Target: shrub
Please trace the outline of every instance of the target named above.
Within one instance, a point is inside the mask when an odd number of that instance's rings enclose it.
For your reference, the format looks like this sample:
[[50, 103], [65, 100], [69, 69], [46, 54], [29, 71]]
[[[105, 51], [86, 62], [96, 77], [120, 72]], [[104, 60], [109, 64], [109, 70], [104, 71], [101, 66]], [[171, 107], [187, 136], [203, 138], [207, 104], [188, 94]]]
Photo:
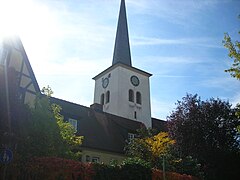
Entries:
[[[166, 172], [166, 179], [169, 180], [198, 180], [198, 178], [188, 175], [184, 174], [183, 175], [173, 172]], [[162, 171], [157, 169], [153, 169], [152, 172], [152, 180], [164, 180], [163, 177], [163, 173]]]
[[94, 173], [95, 171], [93, 178], [95, 180], [107, 180], [118, 179], [115, 177], [118, 177], [119, 171], [119, 166], [115, 165], [108, 165], [104, 164], [94, 163], [93, 165]]
[[27, 164], [26, 168], [28, 179], [33, 179], [37, 180], [44, 179], [70, 179], [87, 180], [91, 180], [94, 173], [93, 169], [91, 164], [83, 163], [77, 161], [60, 158], [50, 157], [45, 157], [41, 158], [35, 158]]
[[150, 163], [147, 162], [141, 159], [137, 158], [129, 158], [125, 160], [124, 160], [121, 165], [120, 172], [121, 179], [132, 180], [151, 180], [152, 178], [151, 171], [151, 167]]

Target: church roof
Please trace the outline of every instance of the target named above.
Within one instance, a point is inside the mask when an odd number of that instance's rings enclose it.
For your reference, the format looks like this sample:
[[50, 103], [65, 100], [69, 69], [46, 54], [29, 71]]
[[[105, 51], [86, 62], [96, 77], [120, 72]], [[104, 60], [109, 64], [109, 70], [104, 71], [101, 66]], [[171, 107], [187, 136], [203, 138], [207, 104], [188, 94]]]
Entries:
[[82, 147], [91, 148], [95, 149], [100, 150], [124, 154], [124, 146], [126, 145], [126, 141], [128, 137], [128, 133], [136, 133], [136, 130], [145, 126], [141, 122], [135, 121], [103, 112], [87, 107], [52, 97], [50, 102], [60, 105], [62, 108], [61, 114], [64, 115], [65, 120], [68, 120], [70, 118], [74, 119], [78, 121], [78, 135], [84, 136]]
[[129, 41], [128, 29], [126, 13], [125, 0], [121, 0], [121, 4], [120, 9], [118, 23], [116, 36], [115, 43], [113, 58], [112, 65], [116, 64], [117, 63], [121, 63], [125, 64], [129, 66], [132, 66], [131, 61], [131, 57]]
[[[61, 106], [62, 110], [61, 113], [66, 121], [70, 118], [78, 121], [77, 134], [84, 137], [82, 147], [89, 148], [111, 152], [123, 154], [124, 152], [124, 147], [126, 144], [128, 137], [128, 133], [136, 133], [136, 130], [145, 127], [143, 123], [118, 116], [103, 112], [97, 109], [87, 107], [77, 104], [63, 100], [57, 98], [51, 97], [51, 103], [55, 103]], [[160, 120], [152, 117], [153, 128], [159, 131], [166, 131], [166, 121]]]
[[152, 128], [157, 130], [159, 132], [167, 132], [168, 131], [167, 122], [166, 120], [161, 120], [156, 118], [152, 118]]

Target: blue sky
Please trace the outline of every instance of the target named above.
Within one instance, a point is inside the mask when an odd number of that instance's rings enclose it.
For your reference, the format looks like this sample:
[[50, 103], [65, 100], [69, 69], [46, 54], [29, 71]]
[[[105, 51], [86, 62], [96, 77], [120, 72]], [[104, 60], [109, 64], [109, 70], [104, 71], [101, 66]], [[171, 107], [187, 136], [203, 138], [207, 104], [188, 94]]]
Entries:
[[[235, 40], [239, 39], [240, 21], [237, 17], [240, 13], [240, 0], [234, 0], [149, 0], [126, 0], [126, 3], [132, 59], [133, 66], [153, 74], [150, 80], [151, 86], [151, 96], [152, 116], [158, 118], [165, 119], [175, 107], [175, 103], [188, 93], [197, 94], [205, 100], [212, 97], [227, 100], [234, 104], [240, 101], [240, 82], [230, 77], [224, 70], [230, 67], [231, 63], [227, 55], [227, 51], [222, 44], [224, 32], [228, 32]], [[61, 0], [24, 0], [20, 2], [16, 0], [0, 0], [0, 19], [5, 29], [10, 29], [20, 35], [34, 71], [40, 87], [50, 85], [54, 92], [54, 96], [66, 100], [87, 106], [93, 103], [94, 85], [93, 77], [107, 68], [111, 66], [119, 9], [121, 0], [73, 0], [69, 1]]]

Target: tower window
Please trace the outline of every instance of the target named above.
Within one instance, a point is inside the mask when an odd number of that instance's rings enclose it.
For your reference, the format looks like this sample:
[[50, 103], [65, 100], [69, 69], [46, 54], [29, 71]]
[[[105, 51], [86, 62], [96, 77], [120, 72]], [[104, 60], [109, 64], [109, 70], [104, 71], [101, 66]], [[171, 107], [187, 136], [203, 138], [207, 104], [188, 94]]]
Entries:
[[130, 89], [129, 92], [129, 100], [130, 102], [134, 102], [134, 93], [132, 89]]
[[138, 92], [136, 94], [136, 100], [137, 104], [142, 104], [142, 101], [141, 94], [142, 93]]
[[107, 91], [106, 96], [106, 103], [109, 103], [110, 101], [110, 91]]
[[104, 94], [102, 94], [101, 97], [101, 105], [104, 105]]

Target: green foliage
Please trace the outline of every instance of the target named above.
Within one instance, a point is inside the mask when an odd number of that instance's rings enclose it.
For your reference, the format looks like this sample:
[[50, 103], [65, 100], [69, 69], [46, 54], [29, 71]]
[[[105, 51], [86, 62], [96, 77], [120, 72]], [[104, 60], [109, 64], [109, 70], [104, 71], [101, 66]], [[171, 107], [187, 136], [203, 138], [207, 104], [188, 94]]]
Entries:
[[[231, 76], [240, 80], [240, 42], [238, 41], [232, 42], [232, 40], [228, 33], [225, 33], [223, 43], [225, 48], [227, 48], [229, 52], [228, 56], [232, 59], [233, 59], [233, 63], [231, 68], [229, 69], [225, 70], [225, 72], [229, 72]], [[239, 33], [240, 35], [240, 30]]]
[[240, 104], [237, 104], [236, 107], [236, 115], [239, 119], [240, 117]]
[[[231, 67], [229, 69], [225, 70], [225, 72], [229, 72], [231, 76], [237, 79], [238, 80], [240, 80], [240, 42], [236, 40], [234, 43], [228, 33], [225, 33], [223, 43], [225, 48], [227, 48], [229, 52], [228, 55], [232, 60], [233, 58], [233, 63]], [[236, 106], [237, 109], [236, 116], [238, 116], [239, 119], [240, 117], [240, 106], [239, 102]], [[238, 130], [240, 133], [240, 126], [238, 126]], [[238, 33], [240, 34], [240, 30]], [[239, 17], [240, 19], [240, 14]]]
[[151, 162], [152, 157], [152, 153], [150, 148], [148, 144], [145, 140], [145, 139], [153, 136], [157, 134], [156, 130], [149, 128], [150, 129], [142, 128], [137, 130], [137, 137], [133, 139], [126, 145], [124, 149], [127, 156], [132, 157], [139, 158], [149, 162]]
[[[198, 178], [188, 175], [184, 174], [182, 174], [184, 175], [173, 172], [166, 172], [166, 179], [169, 180], [199, 180]], [[152, 180], [164, 180], [163, 175], [163, 171], [157, 169], [153, 169], [152, 172]]]
[[111, 179], [118, 180], [123, 180], [121, 179], [130, 180], [140, 180], [138, 179], [146, 180], [151, 179], [151, 168], [150, 163], [147, 162], [139, 158], [129, 158], [125, 160], [119, 165], [115, 164], [114, 165], [110, 165], [95, 163], [93, 165], [94, 173], [95, 171], [94, 179], [99, 180], [113, 180]]
[[129, 158], [125, 160], [124, 160], [121, 165], [121, 173], [120, 173], [122, 178], [120, 179], [137, 180], [142, 179], [147, 180], [151, 180], [151, 168], [150, 163], [147, 162], [139, 158]]
[[[78, 161], [70, 160], [61, 158], [49, 157], [34, 158], [27, 162], [22, 167], [11, 165], [11, 168], [8, 168], [6, 173], [8, 174], [7, 179], [33, 179], [37, 180], [46, 179], [52, 180], [59, 179], [67, 179], [90, 180], [152, 180], [162, 180], [163, 174], [161, 170], [151, 169], [149, 163], [137, 158], [133, 158], [127, 159], [120, 165], [109, 165], [94, 163], [82, 163]], [[171, 172], [167, 172], [166, 175], [167, 179], [172, 180], [196, 180], [198, 179], [191, 176], [186, 175], [182, 175], [175, 173]]]
[[184, 158], [185, 157], [180, 157], [175, 147], [175, 141], [169, 138], [167, 133], [164, 132], [156, 134], [155, 130], [145, 129], [141, 129], [137, 131], [141, 134], [136, 138], [134, 139], [126, 145], [125, 150], [126, 154], [130, 157], [141, 159], [149, 163], [152, 167], [156, 168], [163, 169], [163, 158], [165, 162], [165, 167], [167, 171], [171, 171], [188, 174], [194, 175], [200, 177], [201, 175], [200, 170], [200, 166], [196, 159], [192, 159], [188, 157]]
[[[75, 131], [72, 125], [68, 122], [64, 122], [63, 117], [60, 113], [61, 108], [57, 105], [51, 105], [49, 100], [52, 90], [48, 87], [43, 89], [43, 91], [48, 96], [42, 95], [38, 95], [35, 100], [35, 105], [31, 108], [17, 101], [16, 96], [16, 92], [14, 91], [9, 95], [11, 100], [10, 104], [11, 106], [11, 139], [4, 137], [5, 140], [12, 143], [7, 147], [15, 147], [16, 154], [14, 159], [22, 160], [23, 162], [32, 157], [53, 156], [66, 157], [74, 159], [78, 159], [81, 154], [76, 150], [82, 142], [82, 137], [76, 136]], [[0, 111], [0, 115], [3, 114], [3, 118], [6, 114], [6, 111]], [[17, 88], [13, 85], [13, 90]], [[2, 94], [0, 90], [1, 95], [0, 99], [2, 99]], [[0, 104], [4, 103], [2, 100]], [[1, 137], [3, 135], [1, 132]]]
[[130, 157], [134, 157], [143, 159], [147, 161], [151, 161], [151, 153], [150, 149], [149, 149], [147, 144], [144, 140], [144, 139], [139, 138], [135, 138], [125, 146], [125, 153]]
[[115, 180], [119, 178], [120, 166], [115, 165], [111, 165], [95, 163], [93, 165], [94, 173], [95, 171], [93, 179], [96, 180], [110, 180], [115, 179]]
[[62, 109], [59, 105], [55, 104], [50, 104], [49, 99], [53, 93], [53, 92], [49, 86], [45, 87], [43, 87], [42, 91], [46, 96], [44, 97], [45, 99], [46, 97], [48, 106], [50, 106], [50, 113], [54, 116], [55, 120], [55, 124], [56, 123], [59, 130], [60, 135], [62, 142], [66, 148], [65, 149], [65, 153], [63, 157], [67, 157], [75, 159], [79, 159], [81, 155], [82, 154], [78, 151], [79, 147], [82, 143], [83, 138], [82, 136], [78, 136], [75, 134], [76, 132], [74, 128], [69, 122], [65, 121], [64, 120], [64, 115], [63, 117], [60, 113]]
[[183, 158], [177, 158], [179, 159], [174, 158], [170, 158], [170, 160], [168, 160], [171, 171], [180, 173], [181, 174], [188, 174], [193, 175], [200, 178], [203, 178], [203, 172], [201, 170], [201, 165], [197, 160], [197, 159], [190, 156], [187, 156]]
[[53, 115], [51, 112], [51, 107], [50, 107], [48, 98], [44, 97], [37, 97], [36, 99], [35, 108], [29, 109], [30, 115], [28, 120], [20, 123], [19, 128], [21, 129], [19, 145], [18, 146], [18, 152], [25, 157], [28, 158], [35, 156], [57, 156], [61, 154], [65, 148], [62, 142], [59, 130]]
[[48, 97], [51, 97], [53, 93], [54, 93], [49, 85], [47, 87], [43, 87], [41, 91], [42, 93]]
[[68, 122], [64, 121], [64, 117], [60, 114], [61, 108], [60, 106], [56, 104], [52, 104], [51, 107], [55, 118], [60, 131], [60, 134], [65, 144], [67, 144], [70, 148], [71, 149], [77, 149], [82, 143], [83, 138], [84, 137], [75, 135], [76, 132], [73, 126]]

